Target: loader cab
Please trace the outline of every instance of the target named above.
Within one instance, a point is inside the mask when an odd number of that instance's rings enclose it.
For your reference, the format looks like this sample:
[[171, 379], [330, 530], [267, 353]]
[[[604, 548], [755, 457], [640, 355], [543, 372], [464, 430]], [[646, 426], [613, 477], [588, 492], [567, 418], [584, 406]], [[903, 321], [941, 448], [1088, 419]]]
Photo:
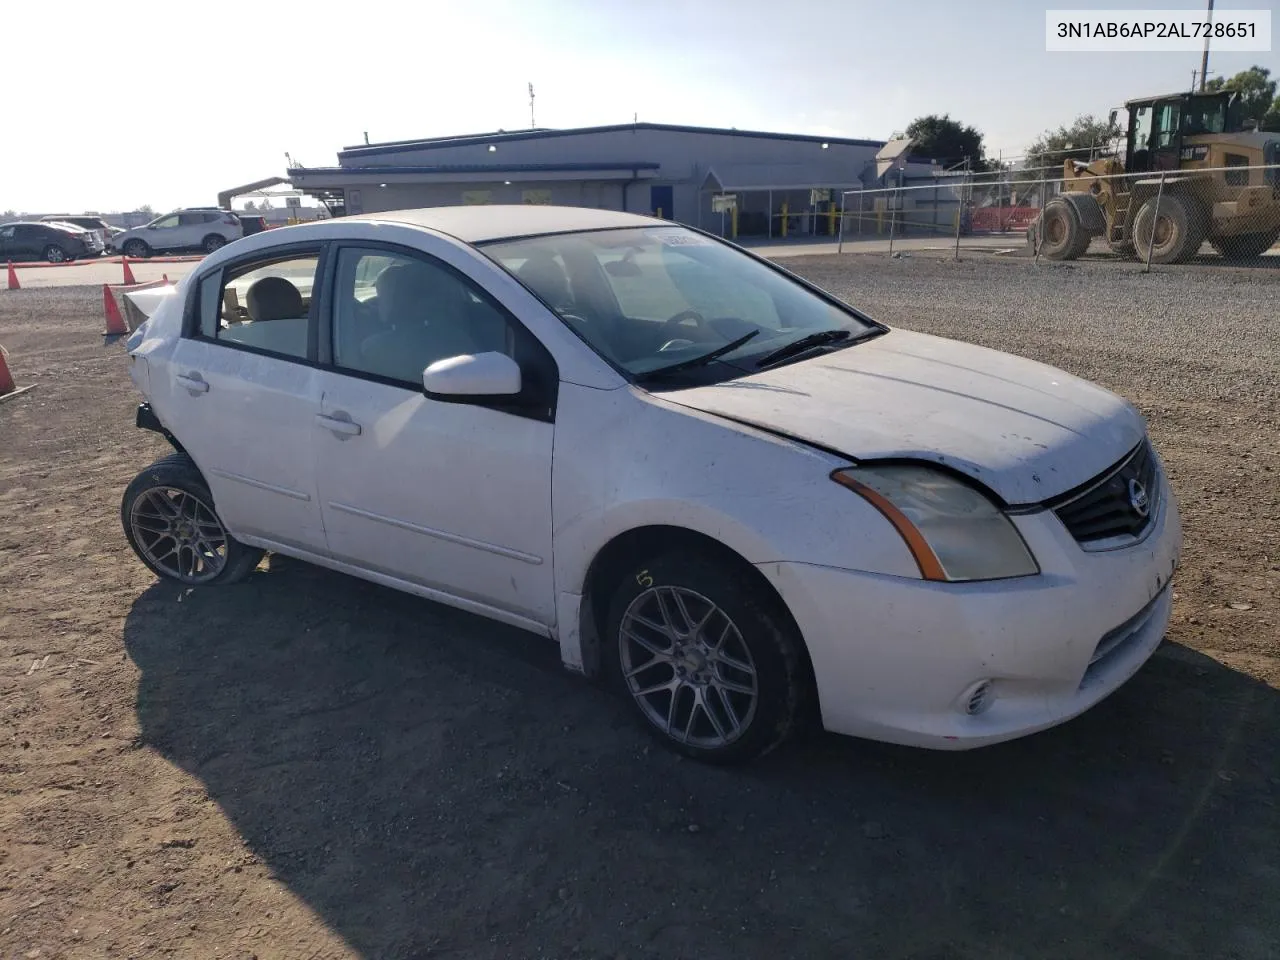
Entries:
[[1242, 125], [1239, 94], [1233, 90], [1215, 93], [1186, 93], [1126, 102], [1129, 120], [1125, 169], [1134, 173], [1155, 172], [1179, 169], [1183, 156], [1183, 138], [1241, 131]]

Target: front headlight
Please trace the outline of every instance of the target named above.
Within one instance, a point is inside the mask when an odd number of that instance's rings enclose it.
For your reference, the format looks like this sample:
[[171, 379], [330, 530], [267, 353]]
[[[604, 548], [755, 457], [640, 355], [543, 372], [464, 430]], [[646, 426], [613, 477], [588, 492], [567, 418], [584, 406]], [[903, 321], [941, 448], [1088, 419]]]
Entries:
[[831, 478], [866, 499], [893, 524], [914, 556], [924, 579], [944, 581], [988, 580], [1033, 575], [1040, 569], [1010, 519], [982, 493], [942, 471], [915, 465], [885, 465], [836, 470]]

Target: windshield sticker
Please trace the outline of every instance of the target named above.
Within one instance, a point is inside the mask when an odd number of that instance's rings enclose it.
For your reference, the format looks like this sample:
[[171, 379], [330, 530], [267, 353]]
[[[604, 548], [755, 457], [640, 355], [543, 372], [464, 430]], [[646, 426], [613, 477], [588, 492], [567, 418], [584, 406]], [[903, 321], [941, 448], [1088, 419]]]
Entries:
[[677, 233], [669, 234], [650, 234], [651, 237], [666, 246], [710, 246], [714, 243], [709, 239], [696, 234]]

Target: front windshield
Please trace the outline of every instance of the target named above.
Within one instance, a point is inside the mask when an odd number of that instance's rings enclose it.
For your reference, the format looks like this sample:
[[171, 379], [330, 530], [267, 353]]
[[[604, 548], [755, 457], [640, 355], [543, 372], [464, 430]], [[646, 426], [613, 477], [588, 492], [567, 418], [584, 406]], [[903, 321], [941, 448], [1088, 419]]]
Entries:
[[846, 331], [853, 337], [877, 329], [778, 272], [726, 244], [674, 225], [552, 235], [487, 244], [483, 251], [520, 280], [606, 358], [636, 378], [695, 360], [753, 333], [740, 345], [717, 359], [740, 367], [733, 376], [752, 368], [751, 361], [800, 338], [826, 331]]
[[1191, 97], [1183, 111], [1183, 132], [1186, 135], [1219, 134], [1227, 131], [1227, 103], [1222, 97]]

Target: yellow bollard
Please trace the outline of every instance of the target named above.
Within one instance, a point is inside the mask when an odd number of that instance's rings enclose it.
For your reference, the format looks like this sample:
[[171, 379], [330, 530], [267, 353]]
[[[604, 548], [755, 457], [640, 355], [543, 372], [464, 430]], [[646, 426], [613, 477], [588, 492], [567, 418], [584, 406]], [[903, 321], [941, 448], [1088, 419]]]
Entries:
[[736, 205], [730, 209], [731, 229], [731, 239], [736, 239], [738, 234], [738, 210]]
[[883, 234], [883, 226], [884, 214], [883, 210], [877, 209], [876, 213], [877, 223], [877, 234]]
[[787, 237], [788, 213], [788, 203], [784, 200], [781, 207], [781, 235], [784, 239]]
[[833, 201], [829, 203], [828, 214], [828, 235], [833, 237], [836, 233], [836, 203]]
[[658, 207], [656, 213], [657, 218], [662, 219], [663, 217], [663, 209], [660, 207]]

